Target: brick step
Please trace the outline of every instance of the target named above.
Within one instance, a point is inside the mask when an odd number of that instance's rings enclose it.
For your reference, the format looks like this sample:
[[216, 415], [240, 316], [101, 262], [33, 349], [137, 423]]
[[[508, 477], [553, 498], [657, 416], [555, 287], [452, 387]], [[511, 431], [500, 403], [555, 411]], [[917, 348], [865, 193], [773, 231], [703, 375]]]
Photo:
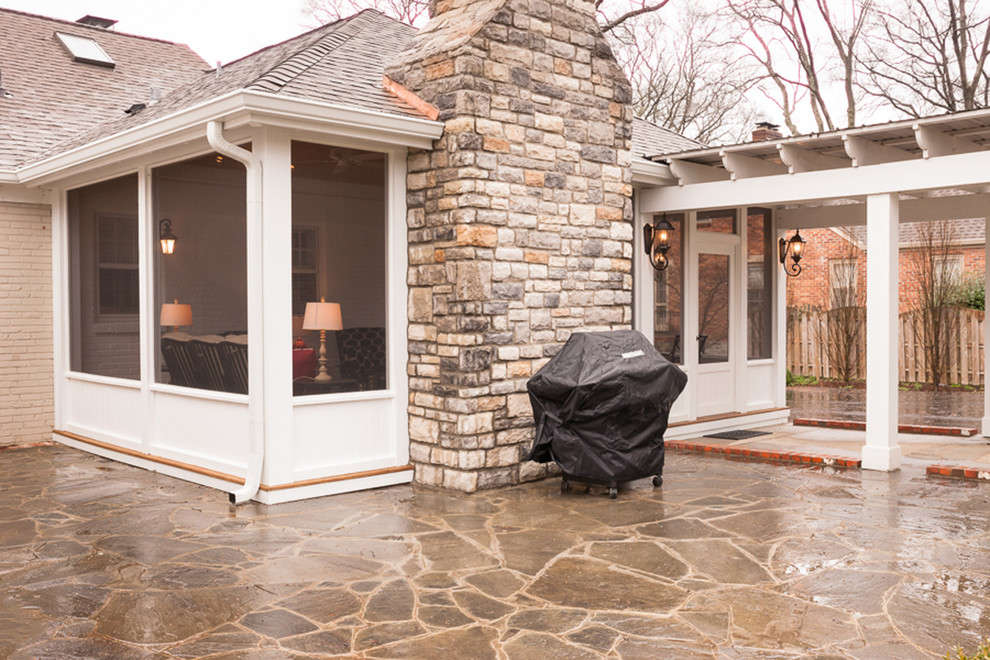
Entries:
[[[899, 433], [933, 435], [942, 435], [964, 437], [971, 437], [979, 433], [978, 428], [930, 426], [926, 425], [912, 425], [900, 424], [898, 428]], [[864, 431], [866, 427], [865, 422], [845, 420], [832, 420], [805, 418], [797, 418], [792, 421], [793, 426], [805, 426]]]

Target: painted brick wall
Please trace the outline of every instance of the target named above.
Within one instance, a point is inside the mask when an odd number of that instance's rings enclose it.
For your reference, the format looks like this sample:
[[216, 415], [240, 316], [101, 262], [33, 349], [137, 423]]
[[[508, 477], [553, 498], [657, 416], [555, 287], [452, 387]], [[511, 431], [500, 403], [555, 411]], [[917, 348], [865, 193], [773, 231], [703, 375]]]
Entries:
[[51, 209], [48, 205], [0, 203], [0, 379], [5, 385], [0, 391], [0, 445], [50, 440], [53, 422], [52, 301], [51, 276]]

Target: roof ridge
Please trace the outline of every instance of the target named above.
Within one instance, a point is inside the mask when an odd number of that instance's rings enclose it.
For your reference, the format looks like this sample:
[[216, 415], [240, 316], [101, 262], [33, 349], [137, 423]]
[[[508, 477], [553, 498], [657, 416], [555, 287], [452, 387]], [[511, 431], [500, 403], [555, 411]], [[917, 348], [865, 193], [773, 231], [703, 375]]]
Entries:
[[101, 34], [108, 34], [177, 46], [184, 47], [195, 53], [187, 44], [169, 40], [132, 33], [97, 27], [74, 21], [18, 10], [0, 7], [0, 12], [2, 12], [40, 19], [86, 30], [95, 31]]
[[245, 85], [245, 89], [260, 89], [264, 91], [277, 92], [300, 75], [314, 66], [329, 54], [358, 34], [362, 29], [357, 20], [371, 10], [366, 9], [341, 21], [328, 24], [323, 27], [334, 27], [314, 42], [297, 50], [253, 81]]

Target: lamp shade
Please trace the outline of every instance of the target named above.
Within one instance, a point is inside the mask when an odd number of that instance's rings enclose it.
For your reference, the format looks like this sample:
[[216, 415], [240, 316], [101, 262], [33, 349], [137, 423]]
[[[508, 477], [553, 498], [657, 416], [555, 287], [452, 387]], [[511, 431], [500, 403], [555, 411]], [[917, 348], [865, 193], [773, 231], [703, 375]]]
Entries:
[[165, 326], [171, 326], [175, 327], [192, 325], [192, 313], [190, 304], [180, 304], [176, 302], [172, 303], [163, 303], [160, 318], [160, 325]]
[[342, 325], [341, 312], [339, 303], [328, 303], [322, 300], [318, 303], [314, 302], [307, 302], [302, 328], [306, 330], [342, 330]]

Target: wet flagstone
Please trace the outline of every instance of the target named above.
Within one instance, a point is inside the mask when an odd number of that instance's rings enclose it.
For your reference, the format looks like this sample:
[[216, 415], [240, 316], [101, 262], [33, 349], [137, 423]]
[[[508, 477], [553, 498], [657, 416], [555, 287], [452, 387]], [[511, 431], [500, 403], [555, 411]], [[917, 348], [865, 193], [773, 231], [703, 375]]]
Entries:
[[990, 487], [984, 484], [933, 483], [918, 471], [887, 474], [736, 462], [691, 455], [670, 455], [662, 488], [654, 489], [647, 480], [624, 486], [615, 501], [597, 488], [560, 493], [556, 480], [467, 496], [401, 486], [268, 507], [254, 503], [235, 509], [217, 492], [57, 446], [6, 451], [0, 454], [0, 658], [232, 659], [323, 658], [507, 659], [664, 658], [871, 660], [938, 658], [958, 644], [969, 650], [990, 633]]

